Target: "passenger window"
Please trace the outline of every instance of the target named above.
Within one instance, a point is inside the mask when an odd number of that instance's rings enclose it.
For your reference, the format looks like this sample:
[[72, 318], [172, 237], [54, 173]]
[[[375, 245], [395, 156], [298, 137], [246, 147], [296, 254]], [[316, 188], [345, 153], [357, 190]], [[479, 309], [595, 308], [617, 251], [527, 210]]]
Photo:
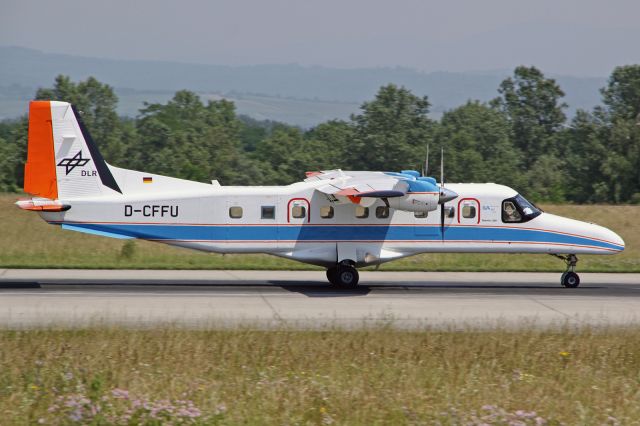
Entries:
[[385, 206], [378, 206], [376, 209], [376, 217], [380, 219], [388, 218], [389, 216], [389, 208]]
[[454, 218], [455, 216], [455, 207], [449, 207], [444, 209], [447, 211], [445, 212], [447, 218]]
[[275, 219], [275, 206], [262, 206], [261, 211], [261, 219]]
[[332, 206], [324, 206], [320, 208], [320, 214], [321, 218], [326, 219], [333, 218], [334, 214], [334, 210]]
[[293, 207], [291, 211], [294, 218], [304, 218], [306, 215], [306, 207], [297, 205]]
[[242, 218], [243, 214], [243, 210], [242, 207], [238, 206], [234, 206], [229, 208], [229, 214], [230, 218], [237, 219]]
[[476, 214], [476, 207], [472, 205], [464, 205], [462, 208], [462, 217], [465, 218], [475, 218]]
[[427, 218], [428, 216], [428, 212], [415, 212], [414, 215], [415, 218]]
[[368, 218], [369, 214], [369, 209], [368, 207], [356, 206], [355, 214], [356, 218], [362, 219], [364, 218]]
[[512, 201], [504, 201], [502, 207], [502, 218], [504, 222], [520, 222], [522, 218], [520, 214]]

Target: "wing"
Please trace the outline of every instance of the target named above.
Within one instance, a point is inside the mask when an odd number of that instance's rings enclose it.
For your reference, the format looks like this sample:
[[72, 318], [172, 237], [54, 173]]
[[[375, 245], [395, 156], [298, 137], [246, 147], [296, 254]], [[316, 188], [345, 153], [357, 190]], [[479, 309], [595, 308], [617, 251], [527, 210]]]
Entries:
[[361, 204], [364, 198], [370, 198], [371, 203], [377, 198], [381, 198], [400, 197], [405, 195], [409, 189], [408, 183], [403, 179], [381, 172], [353, 171], [331, 170], [332, 171], [314, 172], [307, 172], [306, 182], [319, 181], [323, 182], [315, 189], [327, 195], [329, 200], [333, 202], [351, 202], [357, 204]]

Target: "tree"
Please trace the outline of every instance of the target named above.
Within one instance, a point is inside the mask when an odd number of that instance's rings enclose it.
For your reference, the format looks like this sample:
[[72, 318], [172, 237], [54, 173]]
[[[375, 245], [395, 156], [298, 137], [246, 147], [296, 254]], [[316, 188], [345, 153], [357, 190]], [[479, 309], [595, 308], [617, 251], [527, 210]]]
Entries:
[[19, 154], [19, 150], [16, 145], [0, 137], [0, 192], [15, 192], [19, 189], [16, 174], [19, 165], [22, 165], [22, 159], [18, 158]]
[[555, 134], [562, 129], [566, 119], [563, 109], [568, 106], [560, 101], [564, 93], [553, 79], [547, 79], [540, 70], [534, 67], [519, 66], [515, 69], [513, 78], [507, 78], [501, 83], [498, 91], [501, 96], [493, 101], [493, 105], [504, 112], [511, 123], [514, 140], [517, 147], [524, 153], [524, 167], [529, 168], [540, 155], [553, 155], [557, 153], [558, 141], [554, 139]]
[[101, 83], [93, 77], [89, 77], [87, 80], [76, 83], [72, 82], [68, 76], [58, 75], [55, 80], [54, 87], [38, 89], [35, 98], [39, 100], [52, 100], [70, 102], [80, 113], [82, 120], [87, 127], [92, 137], [101, 149], [106, 159], [115, 164], [126, 166], [127, 141], [123, 137], [123, 130], [116, 110], [118, 99], [111, 86]]
[[427, 116], [430, 105], [426, 96], [420, 97], [413, 95], [408, 89], [390, 84], [380, 88], [373, 101], [365, 102], [361, 107], [362, 112], [357, 115], [353, 115], [351, 119], [355, 128], [354, 139], [347, 159], [355, 168], [374, 170], [395, 170], [406, 169], [410, 167], [419, 167], [423, 159], [427, 143], [430, 139], [433, 123]]
[[256, 158], [263, 161], [263, 167], [268, 167], [265, 171], [268, 183], [277, 185], [288, 184], [303, 178], [309, 164], [310, 156], [306, 150], [302, 132], [296, 128], [290, 128], [286, 129], [278, 129], [269, 137], [263, 140], [258, 144], [255, 152]]
[[23, 186], [24, 172], [24, 164], [26, 160], [27, 150], [27, 145], [28, 123], [27, 116], [16, 120], [6, 121], [0, 124], [0, 191], [7, 191], [12, 192], [21, 191]]
[[606, 144], [607, 134], [606, 125], [599, 116], [579, 109], [565, 133], [563, 139], [565, 141], [563, 157], [565, 161], [567, 173], [566, 190], [567, 198], [577, 203], [596, 202], [607, 202], [610, 198], [607, 190], [606, 177], [602, 170], [603, 160], [608, 154]]
[[[444, 113], [434, 136], [434, 144], [436, 148], [443, 146], [445, 150], [445, 167], [447, 180], [457, 182], [494, 182], [508, 184], [518, 187], [524, 185], [524, 179], [520, 170], [521, 154], [519, 150], [513, 146], [510, 136], [510, 125], [505, 115], [501, 112], [477, 101], [473, 102], [469, 101], [465, 105]], [[435, 159], [434, 164], [439, 164], [439, 149], [431, 159]]]
[[234, 103], [225, 100], [211, 101], [205, 106], [195, 93], [188, 91], [178, 91], [167, 104], [149, 104], [141, 111], [141, 115], [137, 122], [138, 145], [131, 155], [136, 168], [147, 170], [151, 172], [206, 182], [215, 178], [226, 184], [244, 184], [263, 180], [260, 171], [248, 158], [243, 156], [239, 136], [240, 124], [236, 117]]
[[306, 145], [306, 149], [309, 153], [309, 162], [307, 169], [312, 170], [351, 169], [355, 166], [352, 160], [352, 143], [354, 139], [355, 131], [354, 126], [350, 123], [339, 120], [332, 120], [320, 124], [305, 134]]
[[606, 144], [607, 155], [601, 159], [602, 164], [601, 169], [608, 187], [609, 196], [607, 201], [616, 203], [621, 202], [627, 202], [633, 197], [640, 192], [640, 127], [631, 119], [614, 119], [610, 127], [605, 128], [606, 135], [603, 139]]
[[640, 124], [640, 65], [617, 66], [609, 77], [607, 87], [602, 89], [603, 101], [611, 114], [617, 118], [633, 120]]

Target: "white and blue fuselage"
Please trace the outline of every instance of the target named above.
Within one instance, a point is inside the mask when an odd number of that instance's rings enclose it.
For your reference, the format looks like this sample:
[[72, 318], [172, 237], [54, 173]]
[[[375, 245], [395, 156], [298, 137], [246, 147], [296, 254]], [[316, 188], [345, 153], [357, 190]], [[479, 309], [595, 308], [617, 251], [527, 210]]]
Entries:
[[160, 176], [154, 175], [154, 182], [140, 185], [144, 193], [113, 197], [87, 198], [63, 201], [74, 207], [65, 212], [41, 213], [48, 222], [73, 230], [121, 238], [137, 238], [205, 251], [223, 253], [266, 253], [318, 265], [329, 266], [346, 259], [354, 260], [356, 266], [374, 265], [395, 259], [422, 253], [449, 252], [589, 254], [613, 254], [624, 250], [624, 242], [617, 234], [603, 227], [542, 212], [527, 220], [521, 212], [519, 220], [505, 216], [505, 202], [519, 208], [513, 201], [518, 194], [511, 188], [494, 184], [451, 184], [446, 186], [458, 194], [456, 199], [444, 204], [446, 214], [443, 227], [439, 211], [422, 214], [388, 208], [380, 199], [367, 208], [352, 204], [333, 204], [315, 188], [318, 182], [301, 182], [286, 186], [252, 187], [229, 187], [193, 183], [179, 192], [168, 192], [164, 196], [146, 186], [162, 185]]

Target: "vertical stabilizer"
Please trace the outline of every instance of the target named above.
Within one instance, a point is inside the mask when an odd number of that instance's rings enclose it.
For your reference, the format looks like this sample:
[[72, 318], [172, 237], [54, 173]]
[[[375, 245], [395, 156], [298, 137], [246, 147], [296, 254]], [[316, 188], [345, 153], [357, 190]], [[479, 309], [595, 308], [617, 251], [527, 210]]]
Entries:
[[109, 167], [104, 160], [86, 128], [81, 121], [79, 113], [69, 103], [52, 101], [34, 101], [30, 103], [29, 124], [28, 156], [25, 168], [25, 192], [45, 198], [56, 199], [71, 199], [92, 196], [108, 195], [122, 192]]

